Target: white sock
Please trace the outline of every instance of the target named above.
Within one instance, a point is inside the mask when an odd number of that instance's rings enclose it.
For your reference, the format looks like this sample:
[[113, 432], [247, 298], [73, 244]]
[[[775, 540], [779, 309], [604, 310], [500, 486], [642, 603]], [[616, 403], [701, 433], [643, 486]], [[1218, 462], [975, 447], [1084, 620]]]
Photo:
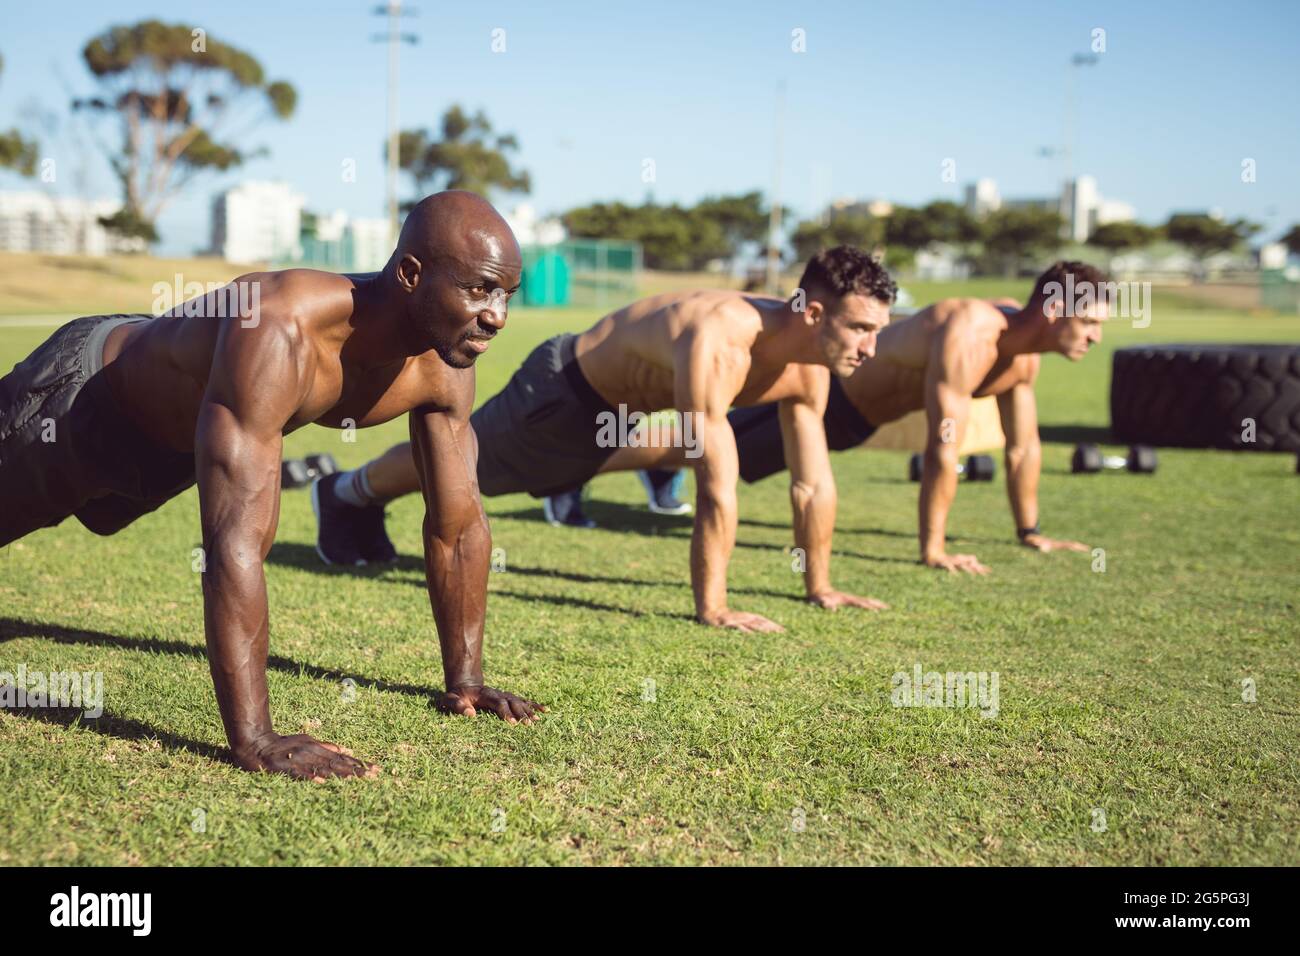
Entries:
[[334, 486], [334, 492], [337, 497], [344, 502], [355, 507], [367, 507], [378, 503], [366, 475], [367, 466], [364, 465], [356, 469], [342, 473]]

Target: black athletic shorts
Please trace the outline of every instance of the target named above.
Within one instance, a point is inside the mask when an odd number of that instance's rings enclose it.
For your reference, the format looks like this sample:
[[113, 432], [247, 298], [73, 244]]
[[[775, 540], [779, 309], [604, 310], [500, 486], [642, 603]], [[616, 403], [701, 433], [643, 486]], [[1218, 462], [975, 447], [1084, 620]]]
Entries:
[[63, 326], [0, 381], [0, 547], [41, 527], [55, 526], [72, 514], [95, 533], [111, 534], [159, 506], [194, 483], [194, 456], [157, 445], [118, 409], [102, 369], [103, 346], [111, 330], [124, 323], [150, 319], [139, 314], [83, 317]]
[[[734, 432], [737, 446], [740, 476], [750, 484], [787, 468], [776, 402], [762, 405], [735, 409], [727, 415]], [[848, 399], [838, 378], [832, 376], [824, 422], [829, 450], [845, 450], [863, 443], [876, 431], [876, 427], [866, 421]]]
[[503, 389], [470, 416], [480, 446], [477, 471], [481, 494], [487, 497], [525, 491], [538, 498], [574, 490], [592, 479], [618, 446], [602, 447], [597, 442], [601, 413], [615, 413], [591, 386], [576, 363], [574, 334], [563, 334], [547, 340], [533, 350]]

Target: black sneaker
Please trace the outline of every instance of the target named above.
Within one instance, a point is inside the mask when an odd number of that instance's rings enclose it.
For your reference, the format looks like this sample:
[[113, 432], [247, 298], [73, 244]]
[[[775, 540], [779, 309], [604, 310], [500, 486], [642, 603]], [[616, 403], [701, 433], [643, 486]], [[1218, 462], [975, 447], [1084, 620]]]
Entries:
[[543, 508], [546, 519], [551, 525], [584, 528], [593, 528], [597, 525], [583, 513], [581, 505], [582, 487], [573, 491], [547, 497], [543, 499]]
[[337, 473], [318, 478], [311, 486], [311, 502], [318, 525], [317, 553], [326, 564], [343, 565], [364, 565], [370, 563], [388, 563], [396, 560], [397, 553], [386, 533], [384, 525], [384, 509], [380, 506], [355, 507], [341, 500], [335, 492], [335, 485], [342, 475]]
[[680, 470], [650, 469], [637, 472], [647, 493], [649, 510], [654, 513], [668, 515], [683, 515], [691, 513], [693, 507], [688, 503], [679, 500], [678, 495], [684, 483], [685, 472]]

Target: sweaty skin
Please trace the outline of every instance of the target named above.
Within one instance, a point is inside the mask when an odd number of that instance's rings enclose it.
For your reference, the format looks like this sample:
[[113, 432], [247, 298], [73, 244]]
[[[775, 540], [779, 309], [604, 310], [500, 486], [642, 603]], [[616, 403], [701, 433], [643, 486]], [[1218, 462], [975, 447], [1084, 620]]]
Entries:
[[[428, 590], [441, 646], [446, 688], [439, 707], [468, 716], [487, 709], [510, 722], [531, 722], [540, 705], [484, 686], [481, 663], [490, 538], [476, 483], [476, 446], [468, 418], [474, 401], [474, 361], [506, 321], [506, 300], [519, 284], [522, 259], [510, 229], [486, 201], [470, 193], [444, 192], [423, 200], [407, 219], [396, 251], [383, 272], [362, 278], [301, 270], [248, 274], [231, 284], [246, 287], [237, 299], [228, 287], [161, 317], [116, 328], [107, 341], [104, 355], [110, 387], [123, 412], [160, 445], [195, 454], [206, 570], [203, 576], [206, 643], [219, 708], [235, 761], [241, 768], [284, 773], [302, 780], [377, 774], [378, 769], [338, 746], [303, 735], [281, 737], [272, 728], [266, 678], [269, 620], [263, 563], [274, 539], [279, 509], [282, 436], [312, 422], [333, 428], [375, 426], [407, 412], [426, 509], [424, 536]], [[232, 300], [246, 305], [239, 314], [229, 315]]]
[[[1056, 314], [1059, 308], [1040, 299], [1025, 307], [1013, 300], [948, 299], [894, 322], [879, 336], [876, 352], [844, 384], [846, 395], [864, 419], [879, 427], [912, 411], [926, 409], [928, 428], [919, 506], [919, 542], [922, 563], [935, 568], [983, 574], [989, 570], [972, 555], [945, 552], [946, 519], [956, 492], [958, 453], [965, 432], [972, 398], [996, 396], [1005, 439], [1008, 496], [1017, 528], [1034, 528], [1038, 521], [1037, 488], [1042, 458], [1033, 388], [1043, 351], [1056, 351], [1078, 361], [1101, 336], [1101, 324], [1106, 318], [1105, 303], [1086, 314], [1068, 317]], [[1080, 542], [1052, 540], [1036, 533], [1024, 536], [1023, 544], [1041, 551], [1087, 549]], [[1007, 305], [1020, 311], [1009, 319], [997, 306]]]
[[[697, 501], [691, 551], [691, 572], [697, 617], [704, 623], [750, 631], [777, 631], [781, 627], [763, 616], [733, 610], [727, 604], [726, 569], [736, 540], [738, 465], [735, 438], [725, 414], [732, 407], [779, 401], [783, 441], [790, 471], [795, 540], [806, 556], [805, 587], [809, 601], [824, 607], [853, 606], [878, 610], [886, 604], [832, 589], [828, 567], [837, 496], [822, 422], [829, 374], [850, 375], [874, 349], [877, 332], [888, 322], [888, 305], [872, 296], [844, 295], [833, 312], [814, 295], [797, 311], [789, 300], [726, 291], [699, 291], [651, 296], [608, 315], [576, 339], [575, 351], [580, 369], [596, 392], [611, 406], [627, 405], [628, 413], [673, 409], [693, 415], [702, 455], [687, 459], [682, 448], [619, 447], [601, 471], [652, 468], [658, 456], [675, 454], [697, 469]], [[412, 490], [410, 452], [399, 445], [367, 466], [367, 479], [378, 496], [392, 498]]]
[[[911, 316], [895, 318], [877, 337], [875, 348], [843, 384], [847, 397], [866, 421], [878, 427], [925, 408], [929, 421], [920, 503], [920, 560], [931, 567], [982, 574], [989, 570], [972, 555], [945, 553], [946, 518], [956, 492], [958, 451], [967, 425], [971, 398], [996, 395], [1004, 434], [1008, 493], [1017, 528], [1033, 528], [1038, 522], [1037, 488], [1042, 460], [1034, 393], [1041, 352], [1054, 351], [1078, 361], [1101, 336], [1101, 323], [1108, 317], [1104, 301], [1087, 313], [1065, 317], [1058, 306], [1040, 298], [1024, 308], [1014, 300], [945, 299]], [[620, 449], [603, 471], [627, 467], [676, 469], [692, 465], [680, 448]], [[1054, 540], [1033, 532], [1023, 537], [1023, 544], [1038, 550], [1087, 550], [1080, 542]], [[999, 304], [1020, 310], [1012, 320], [999, 311]], [[825, 378], [826, 370], [809, 366], [808, 374]], [[827, 527], [825, 547], [831, 546]]]

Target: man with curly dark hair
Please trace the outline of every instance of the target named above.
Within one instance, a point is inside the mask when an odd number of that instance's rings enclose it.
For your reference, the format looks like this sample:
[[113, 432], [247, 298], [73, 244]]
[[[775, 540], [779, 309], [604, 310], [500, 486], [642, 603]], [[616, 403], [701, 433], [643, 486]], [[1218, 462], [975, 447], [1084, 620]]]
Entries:
[[[880, 602], [834, 590], [828, 567], [837, 498], [822, 420], [826, 409], [827, 375], [849, 376], [874, 353], [877, 334], [888, 322], [897, 287], [879, 262], [857, 249], [837, 246], [810, 259], [797, 291], [788, 300], [724, 290], [672, 293], [645, 298], [607, 316], [583, 333], [555, 336], [535, 349], [505, 387], [470, 418], [478, 440], [478, 481], [483, 496], [525, 491], [544, 499], [548, 519], [557, 524], [587, 525], [579, 508], [581, 487], [624, 451], [675, 449], [696, 469], [697, 494], [690, 564], [697, 616], [703, 623], [752, 631], [781, 630], [777, 624], [760, 615], [733, 610], [727, 600], [726, 571], [736, 534], [739, 461], [728, 409], [773, 402], [779, 419], [784, 465], [790, 469], [795, 545], [802, 550], [807, 599], [822, 607], [882, 608]], [[319, 524], [318, 550], [328, 562], [350, 564], [389, 560], [396, 556], [383, 528], [383, 503], [419, 487], [410, 447], [404, 443], [357, 470], [324, 477], [312, 488]], [[675, 408], [671, 422], [655, 421], [649, 414]]]

